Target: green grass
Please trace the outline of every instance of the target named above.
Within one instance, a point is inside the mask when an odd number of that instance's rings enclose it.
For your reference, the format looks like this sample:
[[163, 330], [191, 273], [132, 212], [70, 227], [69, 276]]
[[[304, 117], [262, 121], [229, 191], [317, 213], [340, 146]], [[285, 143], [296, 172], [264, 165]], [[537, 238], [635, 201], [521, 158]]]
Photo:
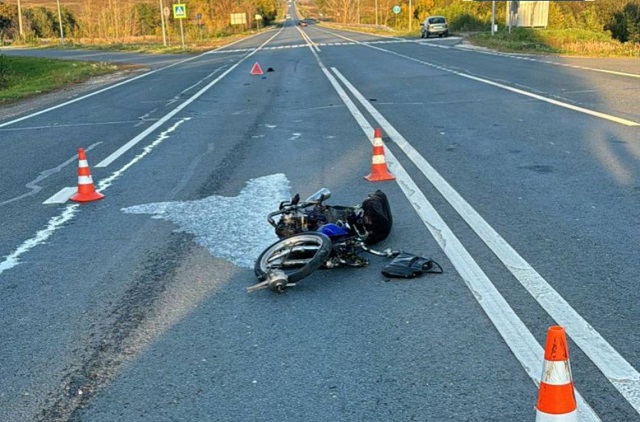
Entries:
[[81, 82], [95, 76], [111, 73], [119, 69], [114, 65], [103, 63], [92, 63], [76, 61], [58, 60], [42, 58], [16, 57], [0, 55], [0, 104], [5, 104], [25, 98], [47, 92], [75, 83]]
[[513, 28], [510, 34], [507, 30], [501, 30], [493, 36], [489, 33], [480, 33], [471, 35], [468, 39], [473, 44], [507, 52], [555, 54], [596, 57], [640, 57], [640, 43], [622, 43], [613, 39], [606, 33], [575, 29], [554, 30], [543, 29]]

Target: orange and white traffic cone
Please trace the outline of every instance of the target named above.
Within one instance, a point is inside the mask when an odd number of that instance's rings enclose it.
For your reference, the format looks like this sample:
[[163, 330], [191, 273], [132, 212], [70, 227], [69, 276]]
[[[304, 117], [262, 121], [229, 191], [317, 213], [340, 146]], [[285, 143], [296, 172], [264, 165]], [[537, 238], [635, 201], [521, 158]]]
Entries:
[[84, 150], [80, 147], [78, 155], [79, 160], [78, 175], [78, 188], [77, 193], [73, 195], [70, 199], [77, 202], [87, 202], [102, 199], [104, 195], [96, 191], [94, 185]]
[[578, 416], [574, 388], [570, 366], [568, 347], [564, 328], [560, 326], [551, 326], [548, 330], [545, 351], [544, 362], [539, 391], [539, 396], [536, 408], [537, 412], [536, 417], [536, 422], [577, 422]]
[[394, 180], [395, 178], [388, 170], [385, 159], [384, 150], [384, 146], [382, 140], [381, 130], [377, 127], [374, 131], [373, 153], [372, 162], [371, 173], [364, 178], [372, 182]]

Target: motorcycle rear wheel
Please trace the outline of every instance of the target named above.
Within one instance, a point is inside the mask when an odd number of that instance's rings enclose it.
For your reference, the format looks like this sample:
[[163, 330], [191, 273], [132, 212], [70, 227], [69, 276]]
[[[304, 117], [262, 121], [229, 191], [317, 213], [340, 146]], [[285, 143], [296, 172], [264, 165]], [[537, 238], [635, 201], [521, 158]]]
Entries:
[[294, 283], [306, 277], [321, 266], [328, 258], [332, 249], [332, 243], [328, 236], [318, 232], [306, 232], [296, 234], [278, 241], [273, 244], [263, 251], [255, 262], [254, 271], [257, 278], [262, 281], [265, 280], [269, 272], [273, 270], [280, 270], [286, 273], [289, 283]]

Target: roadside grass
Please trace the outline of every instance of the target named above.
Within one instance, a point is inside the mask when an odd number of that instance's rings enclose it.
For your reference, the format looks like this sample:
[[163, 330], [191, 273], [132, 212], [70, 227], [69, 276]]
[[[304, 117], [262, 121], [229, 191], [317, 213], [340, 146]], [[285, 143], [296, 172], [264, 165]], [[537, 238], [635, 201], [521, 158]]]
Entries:
[[489, 32], [472, 34], [466, 38], [472, 44], [506, 52], [511, 52], [566, 55], [596, 57], [640, 57], [640, 43], [622, 43], [613, 39], [608, 34], [601, 32], [596, 32], [578, 29], [566, 29], [560, 30], [544, 29], [512, 28], [511, 34], [506, 30], [498, 31], [492, 37]]
[[63, 47], [58, 42], [42, 43], [37, 48], [68, 49], [86, 49], [102, 51], [122, 51], [136, 53], [161, 54], [195, 54], [210, 50], [256, 35], [261, 32], [266, 32], [281, 25], [279, 22], [266, 27], [259, 30], [248, 30], [232, 34], [230, 33], [221, 33], [216, 36], [206, 37], [185, 37], [185, 44], [183, 49], [181, 39], [174, 36], [168, 38], [166, 47], [164, 44], [162, 37], [134, 37], [115, 42], [111, 40], [101, 39], [68, 39]]
[[19, 57], [0, 55], [0, 105], [6, 104], [43, 93], [52, 91], [68, 85], [84, 81], [92, 77], [115, 72], [119, 67], [106, 63], [89, 63], [85, 62], [25, 57]]

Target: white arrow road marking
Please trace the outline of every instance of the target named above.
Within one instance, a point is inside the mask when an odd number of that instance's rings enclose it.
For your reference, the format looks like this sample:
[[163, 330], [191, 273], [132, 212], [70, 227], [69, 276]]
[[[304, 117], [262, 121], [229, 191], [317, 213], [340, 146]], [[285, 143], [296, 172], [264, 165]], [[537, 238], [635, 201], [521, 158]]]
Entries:
[[266, 222], [264, 204], [277, 204], [291, 198], [289, 181], [284, 174], [275, 174], [250, 180], [237, 197], [212, 196], [198, 200], [154, 203], [134, 206], [122, 209], [125, 213], [138, 214], [152, 214], [154, 218], [164, 219], [172, 222], [179, 227], [178, 231], [193, 234], [197, 243], [209, 250], [213, 256], [225, 259], [241, 267], [252, 268], [259, 254], [278, 239], [273, 228]]

